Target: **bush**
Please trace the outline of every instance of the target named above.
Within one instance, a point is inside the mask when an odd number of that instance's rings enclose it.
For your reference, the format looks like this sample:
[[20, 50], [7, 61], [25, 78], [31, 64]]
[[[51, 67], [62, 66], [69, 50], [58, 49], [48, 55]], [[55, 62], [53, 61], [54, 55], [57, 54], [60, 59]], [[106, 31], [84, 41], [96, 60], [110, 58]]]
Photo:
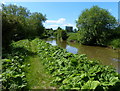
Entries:
[[69, 32], [67, 41], [78, 41], [78, 33], [70, 33]]
[[77, 26], [80, 34], [80, 38], [79, 39], [81, 43], [81, 44], [92, 45], [102, 45], [102, 46], [106, 45], [106, 41], [107, 41], [109, 36], [110, 36], [112, 31], [114, 30], [112, 29], [115, 29], [117, 23], [115, 17], [113, 16], [106, 10], [97, 6], [93, 6], [93, 7], [89, 9], [85, 9], [79, 17], [77, 21]]
[[57, 39], [60, 40], [66, 40], [67, 38], [67, 32], [64, 30], [57, 30]]
[[116, 48], [120, 48], [120, 39], [113, 39], [110, 44], [113, 48], [113, 49]]

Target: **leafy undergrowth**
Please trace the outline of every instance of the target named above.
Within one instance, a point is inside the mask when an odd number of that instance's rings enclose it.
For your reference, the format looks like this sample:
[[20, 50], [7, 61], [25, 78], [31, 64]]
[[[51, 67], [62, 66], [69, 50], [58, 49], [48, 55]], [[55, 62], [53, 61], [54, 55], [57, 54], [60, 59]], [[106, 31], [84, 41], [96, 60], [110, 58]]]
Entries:
[[[66, 50], [56, 46], [52, 46], [52, 45], [43, 41], [39, 39], [35, 39], [31, 41], [25, 40], [20, 41], [12, 44], [14, 45], [12, 46], [20, 46], [30, 50], [30, 46], [35, 46], [35, 49], [31, 51], [33, 52], [37, 52], [38, 56], [40, 57], [43, 64], [51, 75], [55, 78], [52, 82], [53, 85], [59, 86], [59, 89], [74, 89], [78, 90], [83, 89], [94, 89], [99, 91], [104, 90], [108, 90], [113, 91], [111, 90], [116, 90], [116, 91], [120, 89], [120, 78], [118, 73], [114, 69], [109, 66], [105, 66], [100, 64], [98, 61], [94, 60], [90, 60], [83, 54], [79, 55], [77, 54], [73, 54], [66, 51]], [[29, 47], [28, 44], [30, 45]]]
[[33, 55], [35, 54], [31, 52], [21, 47], [22, 48], [12, 48], [12, 53], [8, 54], [5, 55], [5, 58], [7, 59], [3, 59], [2, 62], [2, 89], [7, 90], [24, 90], [26, 88], [27, 84], [26, 76], [25, 73], [26, 73], [25, 68], [29, 66], [28, 64], [25, 65], [24, 63], [27, 56], [28, 58], [28, 55]]
[[53, 78], [48, 74], [46, 70], [43, 66], [41, 62], [41, 60], [39, 56], [35, 55], [34, 57], [30, 57], [28, 58], [29, 62], [28, 60], [27, 65], [29, 63], [31, 66], [28, 68], [27, 69], [28, 74], [27, 72], [26, 76], [28, 84], [27, 88], [30, 89], [55, 89], [55, 87], [50, 86], [50, 83]]
[[[1, 76], [0, 74], [0, 79], [1, 79], [0, 81], [2, 81], [2, 89], [4, 90], [8, 90], [21, 91], [25, 90], [25, 91], [29, 89], [55, 89], [55, 87], [50, 86], [50, 82], [53, 78], [47, 73], [40, 60], [40, 57], [37, 56], [35, 52], [36, 48], [33, 44], [32, 47], [29, 42], [30, 41], [25, 41], [26, 46], [27, 48], [20, 46], [14, 46], [14, 47], [12, 46], [11, 52], [3, 55], [4, 60], [0, 60], [1, 63], [2, 61], [2, 74]], [[2, 76], [2, 78], [1, 77]]]

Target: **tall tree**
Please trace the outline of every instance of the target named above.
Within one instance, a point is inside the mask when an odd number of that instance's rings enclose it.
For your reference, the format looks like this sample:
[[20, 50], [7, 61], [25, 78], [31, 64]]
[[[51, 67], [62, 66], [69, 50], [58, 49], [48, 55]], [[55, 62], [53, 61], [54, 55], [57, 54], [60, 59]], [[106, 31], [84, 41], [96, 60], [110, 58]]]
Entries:
[[5, 6], [7, 5], [2, 4], [2, 38], [3, 42], [2, 40], [3, 47], [8, 47], [8, 46], [12, 40], [16, 40], [20, 39], [24, 37], [25, 23], [25, 18], [29, 16], [30, 13], [29, 10], [28, 10], [25, 8], [21, 6], [19, 7], [15, 5], [11, 5]]
[[115, 28], [117, 22], [116, 21], [115, 17], [112, 16], [108, 11], [97, 6], [93, 6], [93, 7], [89, 9], [85, 9], [79, 17], [77, 22], [77, 26], [79, 30], [80, 39], [79, 39], [82, 44], [95, 45], [104, 45], [108, 37], [109, 36], [111, 35], [111, 31]]
[[16, 41], [21, 39], [38, 36], [39, 33], [40, 35], [44, 32], [44, 28], [42, 23], [46, 20], [46, 16], [45, 16], [40, 13], [30, 13], [30, 11], [28, 9], [21, 6], [11, 5], [12, 4], [8, 5], [4, 5], [3, 3], [2, 8], [2, 36], [3, 44], [2, 42], [4, 48], [8, 47], [8, 46], [11, 42], [12, 40]]
[[33, 30], [37, 32], [36, 33], [40, 36], [42, 35], [44, 31], [43, 22], [47, 21], [46, 20], [46, 15], [40, 14], [42, 13], [34, 12], [36, 13], [32, 13], [30, 17], [31, 21], [31, 25], [32, 23], [31, 27], [33, 24]]

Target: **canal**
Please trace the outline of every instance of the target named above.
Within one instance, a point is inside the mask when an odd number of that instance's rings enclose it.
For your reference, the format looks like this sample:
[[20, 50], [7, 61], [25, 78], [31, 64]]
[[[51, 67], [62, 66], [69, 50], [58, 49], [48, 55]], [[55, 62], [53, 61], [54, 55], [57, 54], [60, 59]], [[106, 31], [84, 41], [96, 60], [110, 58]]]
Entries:
[[86, 54], [89, 59], [95, 59], [99, 61], [104, 65], [109, 65], [113, 66], [116, 70], [116, 71], [120, 73], [120, 52], [118, 50], [114, 50], [110, 48], [106, 47], [92, 46], [81, 45], [81, 44], [73, 42], [62, 41], [62, 42], [57, 40], [57, 41], [53, 38], [48, 38], [50, 39], [45, 39], [45, 41], [53, 45], [53, 46], [57, 46], [56, 45], [63, 48], [67, 49], [67, 51], [75, 54]]

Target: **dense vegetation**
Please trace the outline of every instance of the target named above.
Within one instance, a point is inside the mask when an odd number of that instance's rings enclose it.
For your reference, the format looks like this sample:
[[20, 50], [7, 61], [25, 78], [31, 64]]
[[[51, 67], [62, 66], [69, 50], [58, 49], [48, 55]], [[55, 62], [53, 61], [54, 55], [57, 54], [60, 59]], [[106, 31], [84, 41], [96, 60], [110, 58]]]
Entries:
[[93, 6], [93, 7], [89, 9], [85, 9], [80, 15], [78, 18], [77, 22], [76, 20], [76, 25], [78, 29], [78, 31], [75, 29], [74, 31], [68, 32], [66, 31], [68, 30], [64, 30], [61, 28], [59, 26], [57, 30], [53, 30], [53, 33], [52, 31], [51, 36], [55, 36], [58, 41], [58, 39], [61, 40], [74, 41], [78, 42], [85, 45], [91, 45], [106, 46], [110, 46], [114, 48], [120, 48], [119, 46], [120, 44], [119, 39], [120, 41], [120, 27], [117, 21], [114, 16], [111, 15], [108, 10], [101, 8], [97, 6]]
[[51, 31], [51, 36], [53, 36], [58, 40], [63, 41], [61, 40], [66, 40], [68, 38], [67, 31], [59, 27], [55, 30], [54, 29], [52, 33]]
[[3, 42], [2, 40], [3, 50], [4, 48], [8, 48], [8, 47], [13, 40], [16, 41], [23, 39], [30, 38], [35, 38], [37, 36], [42, 37], [43, 31], [44, 33], [44, 28], [42, 22], [44, 22], [46, 20], [46, 16], [41, 14], [42, 13], [34, 12], [36, 13], [31, 13], [28, 9], [21, 6], [11, 5], [6, 6], [6, 5], [3, 4], [2, 7], [2, 38]]
[[78, 38], [79, 38], [78, 33], [68, 33], [68, 37], [67, 41], [73, 41], [78, 42], [79, 41]]
[[[81, 54], [81, 55], [69, 53], [66, 50], [56, 46], [53, 46], [39, 39], [40, 38], [43, 38], [53, 36], [60, 40], [65, 40], [68, 38], [69, 41], [74, 40], [79, 42], [83, 44], [94, 45], [92, 44], [99, 45], [104, 45], [108, 44], [110, 45], [114, 45], [114, 47], [119, 47], [120, 42], [119, 35], [120, 37], [119, 27], [116, 27], [116, 21], [114, 17], [109, 14], [109, 12], [96, 6], [88, 10], [87, 8], [83, 13], [82, 13], [77, 22], [77, 24], [79, 31], [76, 33], [67, 33], [67, 31], [60, 28], [56, 30], [46, 30], [43, 25], [43, 23], [46, 19], [46, 15], [41, 14], [43, 13], [34, 12], [36, 13], [31, 13], [28, 9], [21, 6], [11, 5], [6, 6], [3, 3], [2, 8], [2, 43], [3, 57], [2, 72], [2, 89], [8, 90], [12, 89], [13, 90], [25, 90], [27, 86], [27, 82], [26, 75], [27, 71], [26, 70], [27, 67], [31, 65], [24, 63], [29, 60], [26, 58], [29, 56], [38, 55], [41, 60], [43, 64], [51, 75], [55, 78], [52, 82], [57, 88], [64, 89], [83, 89], [108, 90], [119, 89], [120, 85], [120, 79], [119, 75], [114, 69], [109, 66], [105, 66], [101, 65], [98, 61], [94, 60], [89, 60], [86, 56], [86, 55]], [[111, 37], [111, 40], [106, 40]], [[100, 16], [96, 16], [97, 13]], [[39, 37], [37, 39], [33, 39], [37, 37]], [[99, 22], [95, 20], [100, 20]], [[103, 16], [103, 20], [101, 19]], [[110, 43], [106, 43], [106, 41], [108, 42]], [[25, 39], [27, 40], [22, 40]]]
[[67, 32], [64, 30], [57, 30], [56, 32], [56, 36], [58, 40], [66, 40], [67, 38]]
[[79, 30], [80, 35], [80, 39], [79, 39], [82, 44], [95, 45], [106, 45], [106, 42], [111, 35], [115, 28], [117, 24], [115, 17], [112, 16], [107, 10], [100, 8], [97, 6], [93, 6], [92, 8], [84, 10], [80, 16], [79, 17], [77, 22], [77, 26]]
[[78, 30], [78, 32], [76, 33], [72, 33], [68, 34], [68, 41], [76, 41], [82, 44], [87, 45], [91, 45], [108, 46], [112, 46], [114, 48], [120, 48], [119, 46], [120, 44], [119, 40], [120, 38], [120, 25], [119, 27], [117, 21], [108, 11], [108, 10], [101, 8], [97, 6], [93, 6], [93, 7], [89, 9], [85, 9], [80, 15], [78, 18], [78, 20], [76, 22]]
[[51, 82], [55, 85], [60, 89], [85, 89], [106, 90], [115, 90], [119, 89], [120, 83], [120, 78], [117, 72], [114, 71], [116, 70], [110, 67], [111, 66], [106, 66], [100, 65], [100, 63], [98, 61], [94, 60], [90, 60], [83, 54], [79, 55], [77, 54], [73, 54], [66, 51], [66, 50], [56, 46], [52, 46], [52, 45], [41, 40], [37, 38], [37, 39], [32, 40], [30, 41], [26, 40], [22, 40], [12, 44], [15, 47], [22, 47], [28, 50], [28, 51], [30, 50], [30, 46], [27, 45], [31, 44], [31, 46], [36, 46], [34, 50], [32, 50], [32, 52], [36, 52], [42, 60], [43, 65], [44, 65], [52, 76], [56, 78]]
[[42, 23], [46, 20], [46, 16], [41, 13], [35, 12], [36, 13], [32, 13], [26, 8], [21, 6], [11, 5], [6, 5], [2, 4], [2, 54], [3, 61], [2, 68], [2, 89], [8, 90], [12, 89], [21, 90], [25, 89], [27, 85], [26, 74], [26, 70], [25, 70], [28, 65], [26, 64], [25, 66], [25, 61], [29, 54], [29, 56], [32, 56], [34, 54], [23, 48], [16, 48], [11, 45], [11, 44], [13, 41], [17, 41], [23, 39], [32, 39], [36, 37], [42, 38], [44, 33], [44, 27]]
[[25, 63], [24, 65], [25, 59], [28, 55], [33, 55], [33, 53], [32, 53], [27, 50], [23, 48], [12, 48], [11, 52], [13, 53], [11, 53], [6, 55], [3, 55], [3, 57], [5, 56], [6, 59], [3, 60], [2, 63], [3, 61], [2, 66], [2, 89], [7, 90], [11, 90], [9, 89], [14, 90], [14, 89], [17, 90], [25, 90], [23, 89], [27, 86], [26, 71], [27, 70], [25, 70], [27, 66], [31, 66], [28, 64], [25, 65]]

